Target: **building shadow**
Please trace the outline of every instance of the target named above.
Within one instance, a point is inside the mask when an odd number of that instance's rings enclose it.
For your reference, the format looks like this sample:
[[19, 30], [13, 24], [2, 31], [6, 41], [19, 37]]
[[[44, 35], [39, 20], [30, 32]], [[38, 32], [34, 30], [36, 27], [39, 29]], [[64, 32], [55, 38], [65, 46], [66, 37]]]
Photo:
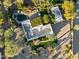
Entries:
[[8, 14], [9, 12], [11, 17], [13, 14], [13, 13], [17, 12], [18, 9], [16, 4], [12, 4], [8, 9]]
[[75, 19], [73, 20], [74, 26], [78, 24], [79, 24], [79, 18], [77, 19]]
[[64, 21], [60, 22], [52, 26], [54, 33], [57, 34], [61, 31], [61, 27], [62, 28], [70, 22], [67, 21]]
[[23, 1], [24, 5], [29, 6], [33, 6], [34, 5], [32, 1], [30, 0], [25, 0]]
[[7, 15], [7, 11], [3, 4], [1, 6], [1, 10], [3, 17], [5, 20], [8, 19]]

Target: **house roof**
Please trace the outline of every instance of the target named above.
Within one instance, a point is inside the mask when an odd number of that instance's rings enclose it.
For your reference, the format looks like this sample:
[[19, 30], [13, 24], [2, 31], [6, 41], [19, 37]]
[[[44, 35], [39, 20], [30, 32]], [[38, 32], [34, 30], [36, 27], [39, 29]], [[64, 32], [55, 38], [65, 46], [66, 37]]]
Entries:
[[51, 24], [43, 25], [41, 25], [34, 27], [31, 26], [30, 20], [25, 20], [27, 21], [24, 21], [21, 23], [24, 31], [25, 33], [25, 35], [28, 41], [39, 38], [40, 37], [49, 35], [53, 34], [53, 30], [52, 29]]
[[24, 32], [25, 32], [25, 35], [28, 41], [39, 38], [40, 37], [49, 35], [53, 34], [53, 30], [52, 29], [51, 24], [44, 25], [40, 25], [32, 28], [31, 25], [32, 24], [22, 24]]
[[55, 16], [56, 22], [60, 22], [64, 20], [63, 19], [60, 11], [58, 6], [54, 7], [52, 7], [51, 10], [52, 14], [56, 15]]
[[[14, 14], [17, 16], [13, 16], [15, 17], [13, 18], [17, 20], [18, 18], [20, 22], [21, 20], [22, 27], [24, 31], [25, 35], [27, 39], [27, 41], [28, 41], [39, 38], [40, 37], [49, 35], [53, 34], [53, 30], [52, 29], [51, 24], [43, 25], [42, 24], [35, 27], [32, 27], [31, 24], [30, 19], [28, 18], [29, 17], [23, 14], [18, 15], [20, 14], [18, 13]], [[40, 13], [35, 13], [35, 18], [37, 14], [38, 14]], [[22, 17], [24, 18], [21, 18]]]

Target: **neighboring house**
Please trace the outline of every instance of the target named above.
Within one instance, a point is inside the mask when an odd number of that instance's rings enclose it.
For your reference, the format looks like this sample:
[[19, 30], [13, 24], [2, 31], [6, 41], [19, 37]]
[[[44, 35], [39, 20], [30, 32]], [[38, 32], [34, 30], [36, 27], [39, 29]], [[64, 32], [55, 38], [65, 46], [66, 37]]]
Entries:
[[[53, 30], [52, 29], [51, 24], [44, 25], [42, 24], [35, 27], [32, 27], [31, 24], [30, 20], [28, 16], [21, 13], [16, 13], [13, 15], [13, 19], [15, 19], [19, 24], [20, 22], [25, 33], [25, 35], [27, 39], [27, 41], [28, 41], [39, 38], [40, 37], [49, 35], [53, 34]], [[38, 12], [37, 14], [39, 14]]]
[[30, 19], [33, 19], [37, 17], [40, 17], [40, 12], [38, 12], [34, 13], [31, 17], [30, 15]]
[[55, 16], [56, 21], [57, 23], [63, 21], [63, 19], [60, 11], [58, 6], [54, 7], [52, 7], [51, 10], [52, 14], [56, 15]]

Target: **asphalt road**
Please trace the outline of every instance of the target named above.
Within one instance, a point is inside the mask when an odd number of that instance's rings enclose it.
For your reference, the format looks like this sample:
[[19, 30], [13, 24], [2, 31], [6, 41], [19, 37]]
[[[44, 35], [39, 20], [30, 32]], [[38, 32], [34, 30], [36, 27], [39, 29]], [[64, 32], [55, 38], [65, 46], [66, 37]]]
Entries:
[[[74, 54], [79, 53], [79, 30], [74, 29], [73, 32], [73, 52]], [[75, 25], [79, 25], [79, 18], [76, 18], [75, 18], [73, 22], [74, 27]], [[76, 9], [79, 10], [79, 3], [76, 3]], [[78, 13], [78, 17], [79, 17], [79, 12], [76, 13]]]
[[4, 48], [0, 48], [1, 58], [1, 59], [5, 59], [5, 57]]

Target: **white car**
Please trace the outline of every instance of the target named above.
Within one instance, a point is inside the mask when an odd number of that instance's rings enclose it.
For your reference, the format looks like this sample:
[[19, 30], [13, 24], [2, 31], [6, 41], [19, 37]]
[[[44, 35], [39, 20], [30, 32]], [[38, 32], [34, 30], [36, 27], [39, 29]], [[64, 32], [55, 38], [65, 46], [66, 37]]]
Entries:
[[77, 19], [79, 19], [79, 16], [76, 16]]
[[77, 9], [77, 12], [79, 12], [79, 9]]
[[77, 1], [77, 4], [79, 4], [79, 1]]

